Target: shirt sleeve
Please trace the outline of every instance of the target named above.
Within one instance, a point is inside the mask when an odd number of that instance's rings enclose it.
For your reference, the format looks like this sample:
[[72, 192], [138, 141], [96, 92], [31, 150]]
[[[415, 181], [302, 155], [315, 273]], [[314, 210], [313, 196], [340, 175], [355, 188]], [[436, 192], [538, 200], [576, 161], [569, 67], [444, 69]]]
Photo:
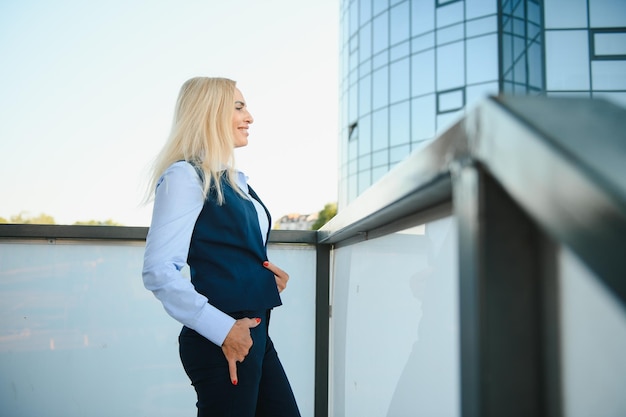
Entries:
[[194, 168], [188, 162], [177, 162], [167, 169], [157, 184], [152, 219], [147, 237], [142, 276], [145, 287], [149, 290], [160, 300], [168, 314], [184, 325], [194, 330], [218, 346], [222, 345], [235, 320], [209, 303], [206, 297], [198, 293], [189, 279], [184, 276], [181, 271], [186, 264], [192, 234], [197, 219], [204, 203], [201, 181]]

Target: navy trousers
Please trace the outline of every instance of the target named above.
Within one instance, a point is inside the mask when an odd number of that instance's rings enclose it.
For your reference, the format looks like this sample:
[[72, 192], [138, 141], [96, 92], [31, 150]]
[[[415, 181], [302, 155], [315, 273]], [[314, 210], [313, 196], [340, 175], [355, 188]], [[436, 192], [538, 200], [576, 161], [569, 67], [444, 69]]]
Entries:
[[198, 417], [301, 417], [292, 390], [268, 332], [269, 312], [242, 312], [231, 316], [237, 319], [245, 317], [253, 318], [259, 317], [263, 320], [257, 327], [250, 329], [253, 341], [253, 345], [248, 355], [243, 362], [237, 364], [238, 386], [232, 385], [226, 359], [221, 348], [187, 327], [183, 327], [179, 337], [181, 362], [197, 393], [197, 400]]

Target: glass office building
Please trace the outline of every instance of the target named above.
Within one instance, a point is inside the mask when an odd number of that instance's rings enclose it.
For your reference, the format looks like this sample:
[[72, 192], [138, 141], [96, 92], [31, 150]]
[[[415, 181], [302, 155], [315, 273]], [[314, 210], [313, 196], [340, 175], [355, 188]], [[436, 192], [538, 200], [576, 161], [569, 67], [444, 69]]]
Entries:
[[436, 137], [477, 101], [487, 95], [496, 94], [602, 97], [626, 105], [626, 0], [343, 0], [341, 4], [340, 99], [339, 208], [344, 207], [413, 151]]

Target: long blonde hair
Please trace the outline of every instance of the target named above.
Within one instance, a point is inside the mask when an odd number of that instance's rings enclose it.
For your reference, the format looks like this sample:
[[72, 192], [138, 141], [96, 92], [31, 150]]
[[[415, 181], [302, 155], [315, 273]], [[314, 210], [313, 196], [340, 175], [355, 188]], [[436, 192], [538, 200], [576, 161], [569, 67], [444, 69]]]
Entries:
[[179, 92], [171, 131], [166, 143], [154, 161], [148, 190], [147, 200], [152, 200], [159, 178], [171, 164], [181, 160], [187, 161], [203, 172], [203, 191], [205, 199], [211, 188], [215, 188], [218, 204], [223, 204], [224, 198], [220, 178], [225, 172], [225, 178], [236, 192], [241, 193], [235, 184], [234, 165], [234, 139], [232, 127], [232, 117], [234, 110], [235, 81], [224, 78], [195, 77], [185, 82]]

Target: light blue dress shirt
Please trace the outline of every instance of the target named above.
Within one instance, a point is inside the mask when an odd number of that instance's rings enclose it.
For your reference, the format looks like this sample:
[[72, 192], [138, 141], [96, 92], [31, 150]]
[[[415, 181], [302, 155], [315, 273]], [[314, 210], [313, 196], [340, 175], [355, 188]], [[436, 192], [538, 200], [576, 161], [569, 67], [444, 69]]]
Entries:
[[[207, 298], [196, 291], [191, 282], [182, 272], [185, 267], [191, 239], [195, 224], [204, 204], [202, 183], [194, 167], [185, 161], [173, 163], [164, 173], [157, 184], [151, 225], [146, 240], [143, 270], [143, 279], [145, 287], [152, 292], [162, 303], [166, 311], [175, 319], [220, 346], [235, 322], [233, 318], [208, 303]], [[269, 228], [269, 220], [265, 211], [261, 204], [249, 196], [247, 177], [241, 172], [237, 171], [236, 182], [240, 189], [248, 196], [255, 206], [259, 219], [260, 231], [264, 244]]]

